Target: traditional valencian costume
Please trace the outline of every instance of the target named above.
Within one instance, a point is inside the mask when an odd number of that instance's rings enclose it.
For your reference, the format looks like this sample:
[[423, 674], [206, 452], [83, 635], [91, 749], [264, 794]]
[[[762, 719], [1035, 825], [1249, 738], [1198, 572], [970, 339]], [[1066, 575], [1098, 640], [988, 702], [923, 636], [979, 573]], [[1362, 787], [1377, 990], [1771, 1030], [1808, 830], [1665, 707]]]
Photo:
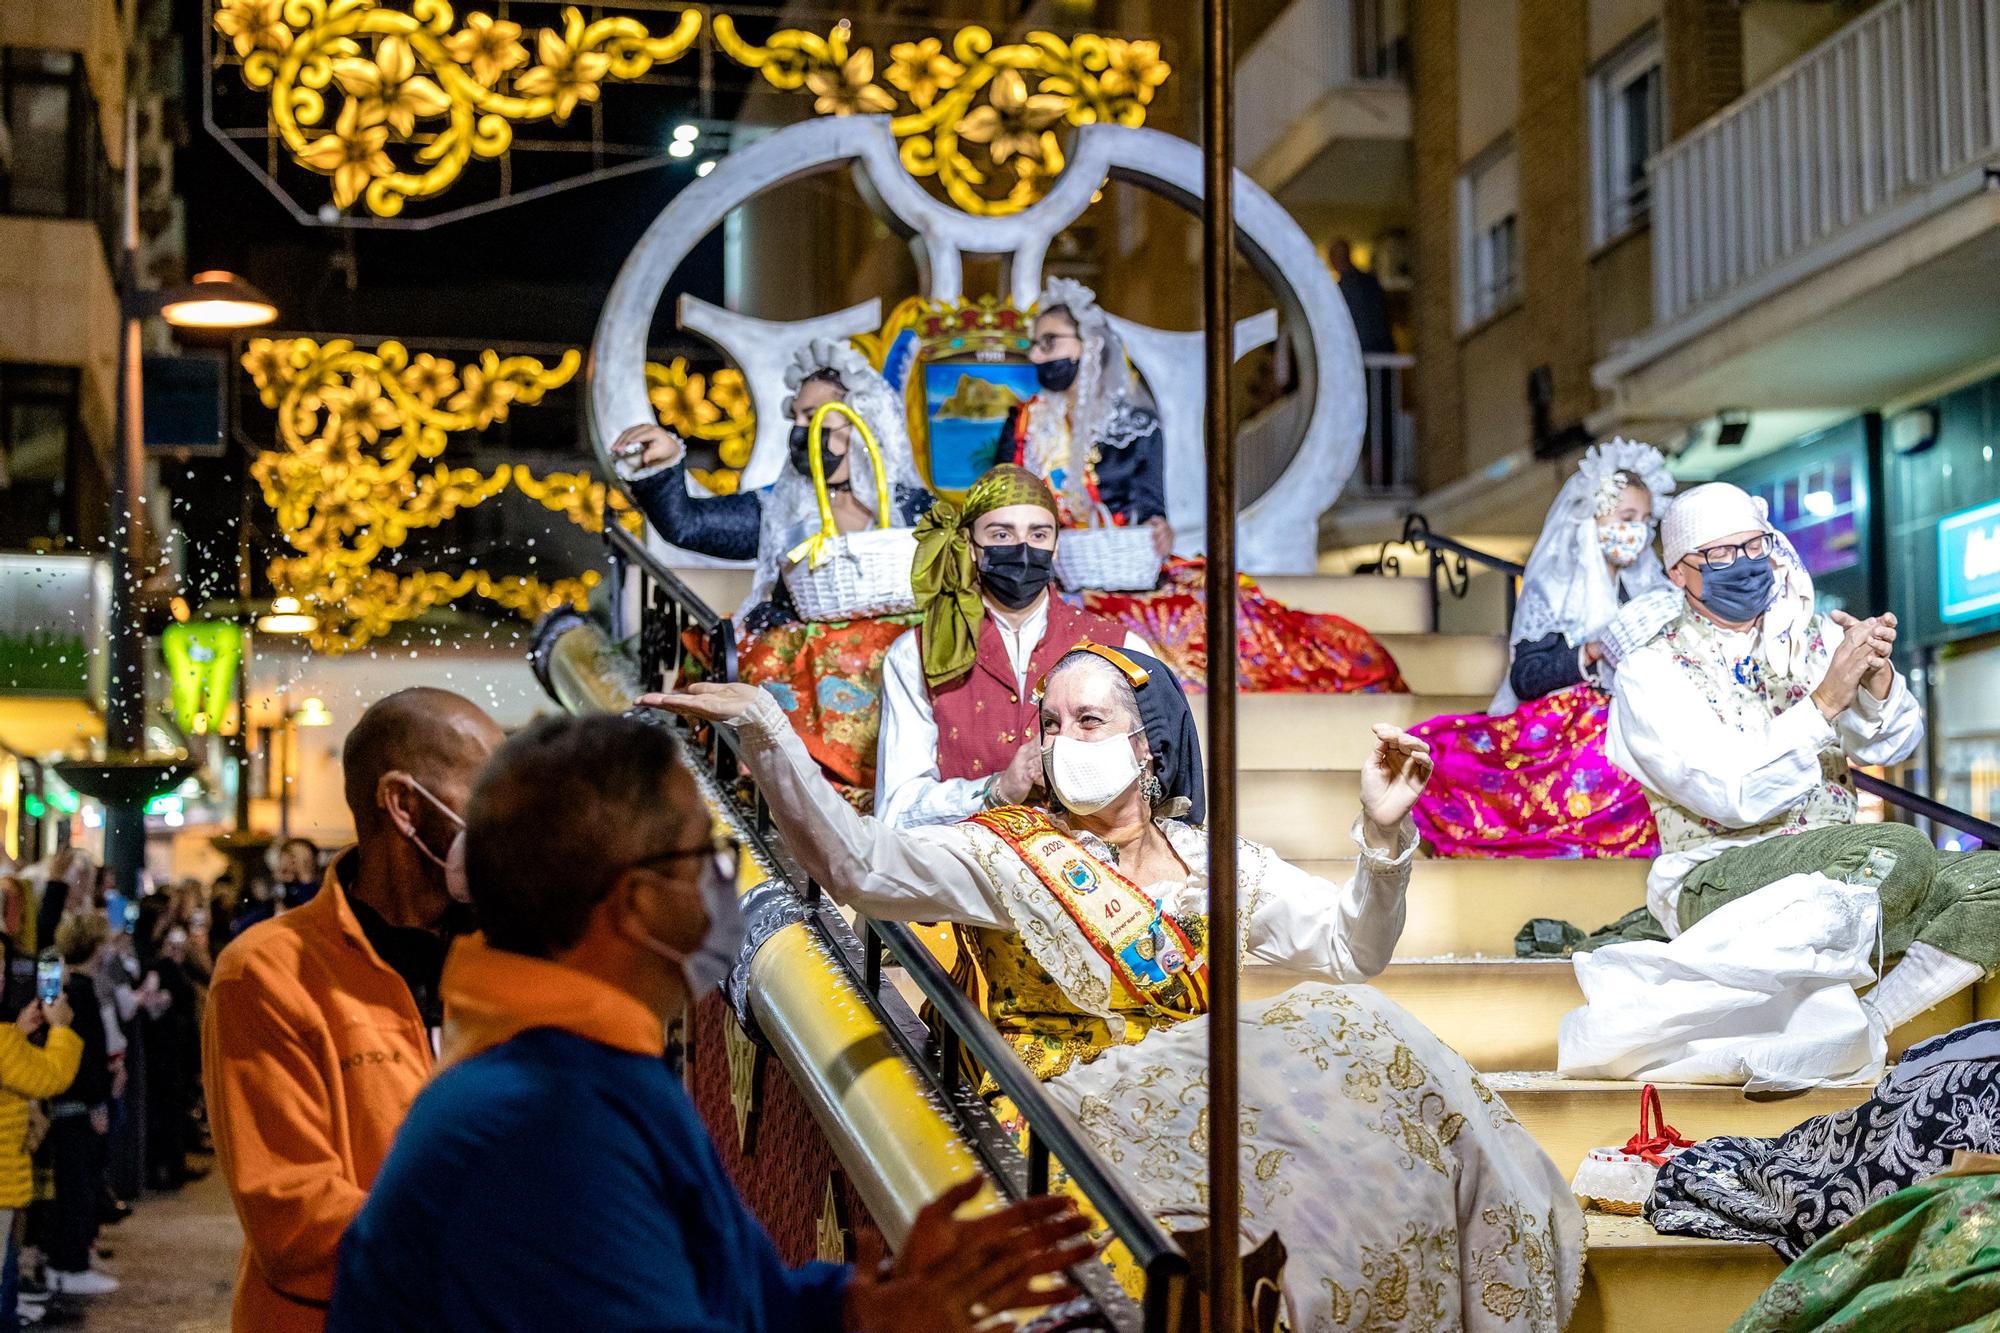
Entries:
[[1912, 755], [1924, 734], [1921, 708], [1899, 672], [1881, 698], [1865, 682], [1830, 722], [1814, 698], [1847, 631], [1814, 609], [1811, 581], [1792, 545], [1768, 525], [1765, 503], [1726, 483], [1708, 483], [1678, 497], [1661, 526], [1668, 566], [1741, 532], [1760, 532], [1768, 550], [1703, 570], [1704, 605], [1744, 630], [1726, 629], [1688, 600], [1658, 638], [1628, 654], [1620, 668], [1607, 746], [1613, 761], [1639, 778], [1653, 807], [1663, 850], [1648, 878], [1648, 905], [1668, 935], [1675, 936], [1719, 908], [1791, 876], [1813, 871], [1838, 881], [1879, 883], [1882, 955], [1894, 964], [1863, 1003], [1878, 1037], [2000, 967], [2000, 853], [1939, 854], [1920, 830], [1896, 823], [1858, 823], [1850, 762], [1892, 765]]
[[[917, 620], [915, 614], [846, 621], [802, 621], [781, 576], [788, 555], [819, 526], [818, 503], [810, 472], [808, 430], [795, 425], [787, 467], [777, 482], [763, 491], [696, 499], [687, 492], [684, 462], [636, 472], [626, 478], [637, 501], [665, 540], [716, 558], [756, 560], [752, 588], [737, 617], [745, 638], [738, 658], [738, 678], [765, 687], [792, 720], [831, 782], [864, 809], [873, 799], [879, 726], [882, 662], [891, 644]], [[808, 381], [829, 380], [844, 390], [844, 402], [867, 422], [877, 442], [899, 526], [913, 526], [934, 500], [917, 475], [900, 400], [868, 363], [844, 341], [816, 340], [798, 351], [784, 377], [793, 395]], [[850, 447], [847, 479], [832, 488], [851, 487], [854, 499], [873, 513], [878, 493], [867, 481], [867, 456], [857, 439]]]
[[[1038, 710], [1031, 688], [1063, 655], [1087, 638], [1145, 651], [1148, 646], [1113, 622], [1064, 602], [1049, 588], [1053, 553], [1022, 546], [976, 552], [968, 536], [978, 519], [996, 510], [1026, 504], [1057, 514], [1057, 499], [1045, 483], [1016, 465], [1000, 464], [973, 483], [961, 509], [941, 501], [920, 522], [914, 578], [920, 624], [890, 647], [882, 669], [882, 717], [875, 812], [898, 826], [956, 822], [994, 805], [997, 780], [1024, 742], [1039, 734]], [[988, 597], [1005, 598], [1024, 613], [1013, 627], [987, 607]]]
[[[1072, 280], [1053, 279], [1037, 299], [1037, 314], [1066, 311], [1077, 325], [1083, 351], [1073, 368], [1061, 362], [1039, 367], [1043, 391], [1011, 410], [1001, 441], [1001, 454], [1046, 479], [1057, 496], [1063, 524], [1070, 528], [1139, 526], [1165, 516], [1164, 447], [1159, 417], [1128, 363], [1122, 342], [1091, 290]], [[1246, 576], [1239, 588], [1239, 685], [1245, 691], [1288, 692], [1401, 691], [1405, 689], [1392, 656], [1368, 631], [1338, 616], [1298, 612], [1267, 596]], [[1121, 622], [1156, 647], [1187, 685], [1199, 688], [1207, 672], [1203, 566], [1199, 560], [1172, 559], [1166, 564], [1160, 588], [1145, 593], [1085, 592], [1085, 607]]]
[[[1609, 761], [1603, 748], [1622, 629], [1640, 619], [1645, 637], [1674, 613], [1679, 599], [1652, 547], [1653, 521], [1605, 522], [1628, 485], [1644, 487], [1657, 514], [1675, 485], [1659, 452], [1650, 446], [1621, 440], [1591, 448], [1552, 506], [1526, 567], [1511, 633], [1511, 670], [1487, 713], [1437, 717], [1413, 729], [1433, 748], [1437, 775], [1413, 811], [1420, 830], [1438, 855], [1488, 857], [1650, 857], [1659, 850], [1651, 813], [1638, 782]], [[1605, 660], [1591, 665], [1582, 650], [1590, 641], [1605, 645]]]
[[[1334, 886], [1247, 842], [1239, 850], [1243, 957], [1319, 977], [1241, 1010], [1245, 1242], [1278, 1232], [1289, 1255], [1283, 1286], [1293, 1328], [1559, 1330], [1569, 1319], [1580, 1287], [1583, 1218], [1554, 1164], [1466, 1062], [1365, 981], [1387, 965], [1401, 927], [1415, 831], [1404, 824], [1395, 852], [1365, 851], [1350, 883]], [[778, 709], [761, 697], [735, 720], [747, 764], [801, 865], [840, 902], [881, 919], [954, 922], [974, 943], [991, 1020], [1149, 1208], [1165, 1220], [1204, 1208], [1208, 901], [1205, 838], [1197, 824], [1203, 781], [1192, 715], [1177, 683], [1156, 659], [1124, 653], [1153, 765], [1146, 782], [1159, 830], [1186, 868], [1185, 877], [1141, 885], [1120, 874], [1116, 851], [1061, 812], [1010, 805], [953, 825], [896, 830], [836, 800]]]

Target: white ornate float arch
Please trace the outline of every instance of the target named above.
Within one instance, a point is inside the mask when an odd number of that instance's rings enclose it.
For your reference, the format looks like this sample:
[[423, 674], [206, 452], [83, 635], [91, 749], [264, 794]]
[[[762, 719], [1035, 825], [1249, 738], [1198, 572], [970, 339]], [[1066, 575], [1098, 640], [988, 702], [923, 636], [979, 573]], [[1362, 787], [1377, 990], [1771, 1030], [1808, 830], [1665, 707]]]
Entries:
[[[1044, 258], [1053, 239], [1081, 215], [1106, 178], [1120, 180], [1163, 195], [1193, 213], [1201, 209], [1202, 158], [1196, 145], [1153, 129], [1091, 124], [1078, 130], [1067, 168], [1041, 200], [1016, 214], [974, 217], [934, 198], [902, 167], [886, 116], [818, 118], [789, 126], [723, 158], [709, 175], [692, 181], [655, 219], [621, 269], [600, 316], [588, 366], [591, 442], [609, 475], [608, 442], [630, 423], [654, 420], [643, 380], [648, 337], [659, 301], [682, 261], [735, 207], [785, 182], [848, 166], [871, 207], [912, 245], [927, 296], [952, 302], [962, 296], [964, 255], [1003, 256], [1011, 301], [1027, 310], [1040, 290]], [[1365, 392], [1358, 341], [1337, 286], [1302, 229], [1267, 193], [1238, 171], [1235, 203], [1239, 247], [1274, 293], [1285, 324], [1306, 333], [1299, 346], [1297, 390], [1313, 404], [1297, 448], [1279, 479], [1239, 516], [1239, 563], [1248, 572], [1304, 572], [1314, 568], [1319, 515], [1334, 502], [1358, 460], [1365, 415]], [[880, 328], [878, 300], [804, 321], [764, 322], [685, 297], [676, 313], [683, 328], [711, 338], [740, 368], [752, 394], [757, 434], [741, 483], [750, 489], [773, 481], [784, 464], [788, 423], [781, 415], [782, 371], [795, 348], [811, 336], [853, 336]], [[1120, 319], [1117, 324], [1160, 406], [1166, 444], [1168, 513], [1184, 551], [1203, 549], [1202, 353], [1199, 334], [1156, 330]], [[1279, 320], [1268, 313], [1239, 322], [1234, 334], [1237, 356], [1273, 339]]]

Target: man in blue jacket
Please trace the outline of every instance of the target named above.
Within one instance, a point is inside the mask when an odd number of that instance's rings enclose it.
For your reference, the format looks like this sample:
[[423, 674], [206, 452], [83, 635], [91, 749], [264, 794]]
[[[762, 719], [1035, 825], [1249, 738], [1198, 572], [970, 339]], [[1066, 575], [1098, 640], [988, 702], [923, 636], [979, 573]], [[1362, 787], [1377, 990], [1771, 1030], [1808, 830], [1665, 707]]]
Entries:
[[874, 1274], [823, 1263], [787, 1268], [730, 1183], [681, 1082], [665, 1062], [665, 1018], [714, 987], [733, 959], [743, 931], [734, 891], [734, 856], [716, 852], [707, 812], [666, 731], [640, 721], [601, 717], [544, 721], [504, 745], [489, 764], [467, 807], [466, 876], [485, 936], [458, 944], [442, 980], [448, 1016], [444, 1071], [417, 1100], [362, 1212], [345, 1235], [327, 1333], [588, 1328], [666, 1333], [944, 1333], [971, 1329], [994, 1312], [1068, 1298], [1035, 1282], [1087, 1258], [1086, 1223], [1065, 1200], [1041, 1198], [961, 1221], [951, 1215], [980, 1191], [981, 1180], [964, 1181], [920, 1213], [895, 1263]]

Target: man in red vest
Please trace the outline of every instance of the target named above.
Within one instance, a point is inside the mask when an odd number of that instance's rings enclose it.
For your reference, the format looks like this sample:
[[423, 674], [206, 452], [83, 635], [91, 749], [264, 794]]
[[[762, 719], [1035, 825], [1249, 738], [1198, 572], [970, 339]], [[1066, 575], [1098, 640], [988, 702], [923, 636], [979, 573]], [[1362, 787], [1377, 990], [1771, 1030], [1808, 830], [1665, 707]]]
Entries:
[[875, 815], [897, 827], [956, 822], [985, 809], [1022, 802], [1041, 781], [1041, 735], [1033, 686], [1060, 657], [1084, 639], [1150, 653], [1150, 645], [1115, 622], [1075, 608], [1050, 592], [1058, 527], [1056, 499], [1043, 481], [1022, 467], [1002, 463], [975, 481], [961, 510], [941, 501], [919, 524], [914, 582], [924, 623], [894, 642], [885, 658]]

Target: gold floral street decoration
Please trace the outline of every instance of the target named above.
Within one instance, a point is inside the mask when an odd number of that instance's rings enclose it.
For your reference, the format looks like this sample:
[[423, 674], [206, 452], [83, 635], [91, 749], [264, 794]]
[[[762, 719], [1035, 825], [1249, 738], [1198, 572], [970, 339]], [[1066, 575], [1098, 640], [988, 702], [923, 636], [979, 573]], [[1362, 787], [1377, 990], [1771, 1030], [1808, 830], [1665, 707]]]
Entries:
[[715, 445], [720, 466], [713, 470], [690, 468], [691, 474], [714, 494], [734, 494], [740, 481], [740, 471], [748, 462], [754, 441], [755, 423], [749, 394], [740, 371], [728, 367], [708, 375], [690, 372], [685, 358], [675, 358], [669, 365], [650, 363], [644, 368], [649, 399], [661, 423], [686, 439], [699, 440]]
[[[600, 578], [596, 571], [546, 580], [481, 571], [387, 570], [375, 563], [416, 530], [433, 527], [511, 488], [594, 534], [612, 519], [637, 533], [644, 523], [620, 493], [589, 471], [536, 474], [518, 464], [487, 471], [438, 462], [452, 435], [481, 431], [571, 381], [582, 363], [578, 351], [567, 351], [553, 363], [488, 350], [462, 363], [386, 341], [370, 352], [345, 340], [253, 339], [241, 359], [264, 404], [276, 411], [278, 448], [260, 453], [251, 469], [295, 554], [275, 559], [268, 568], [275, 592], [299, 597], [322, 621], [313, 646], [334, 653], [359, 647], [401, 623], [474, 595], [531, 619], [560, 605], [582, 605]], [[695, 474], [717, 491], [732, 490], [754, 437], [754, 418], [740, 372], [726, 369], [705, 377], [680, 359], [645, 367], [649, 393], [661, 420], [687, 437], [714, 443], [725, 467]]]
[[[378, 217], [399, 215], [407, 200], [434, 197], [453, 185], [473, 158], [496, 159], [508, 151], [517, 124], [546, 120], [564, 124], [581, 103], [596, 102], [606, 80], [631, 80], [686, 53], [700, 32], [701, 12], [684, 10], [672, 30], [657, 37], [635, 18], [613, 17], [587, 22], [579, 8], [563, 9], [561, 29], [543, 27], [531, 35], [519, 24], [474, 10], [459, 24], [448, 0], [412, 0], [408, 12], [378, 6], [374, 0], [219, 0], [212, 24], [239, 58], [247, 85], [271, 93], [270, 113], [277, 135], [296, 161], [332, 178], [334, 204], [344, 209], [361, 200]], [[339, 106], [329, 119], [328, 90], [338, 93]]]
[[844, 23], [821, 35], [798, 29], [779, 30], [760, 46], [743, 40], [726, 14], [715, 14], [711, 24], [716, 43], [732, 58], [759, 71], [774, 88], [809, 92], [820, 115], [889, 114], [904, 166], [917, 177], [936, 177], [950, 199], [967, 212], [988, 215], [1016, 212], [1038, 200], [1065, 163], [1056, 128], [1101, 123], [1142, 126], [1156, 92], [1171, 74], [1157, 43], [1082, 34], [1068, 41], [1048, 32], [1031, 32], [1024, 42], [995, 46], [988, 30], [972, 25], [954, 34], [948, 51], [939, 37], [893, 45], [879, 83], [874, 51], [850, 45]]

